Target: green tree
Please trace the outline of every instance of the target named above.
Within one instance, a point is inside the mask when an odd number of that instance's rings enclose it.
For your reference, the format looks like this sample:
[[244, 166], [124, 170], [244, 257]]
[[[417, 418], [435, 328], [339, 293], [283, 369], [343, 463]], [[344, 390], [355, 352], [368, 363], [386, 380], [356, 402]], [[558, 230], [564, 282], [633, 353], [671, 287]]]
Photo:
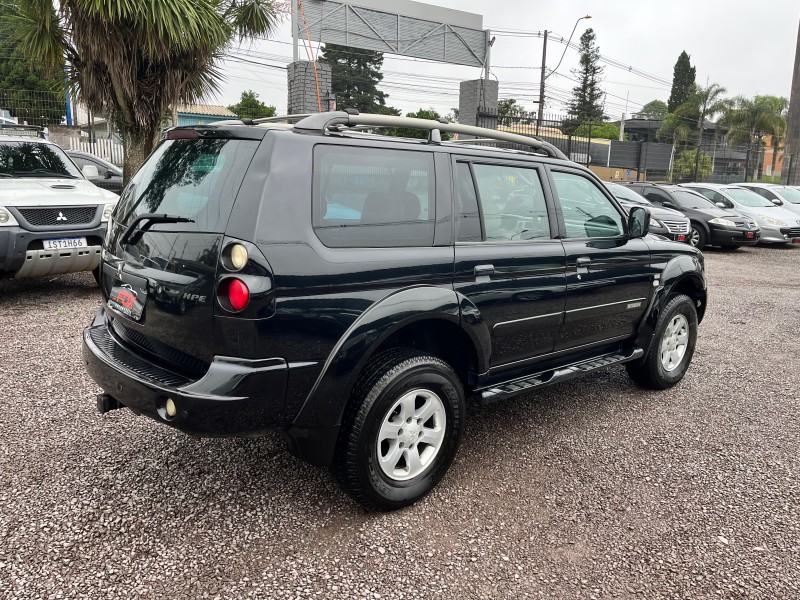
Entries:
[[757, 156], [762, 146], [762, 140], [765, 135], [779, 133], [785, 121], [785, 112], [789, 102], [784, 98], [767, 95], [761, 95], [750, 98], [739, 96], [733, 99], [729, 104], [719, 123], [729, 128], [727, 136], [730, 141], [735, 142], [746, 143], [751, 157], [745, 174], [746, 178], [754, 176], [758, 162]]
[[381, 71], [384, 53], [328, 43], [321, 51], [319, 61], [332, 67], [332, 90], [336, 96], [338, 109], [353, 108], [365, 113], [391, 114], [400, 115], [399, 111], [385, 104], [389, 95], [381, 91], [377, 87], [384, 77]]
[[691, 65], [690, 60], [690, 56], [683, 50], [678, 58], [673, 70], [673, 79], [671, 91], [667, 104], [668, 112], [673, 114], [677, 108], [688, 101], [695, 85], [696, 68]]
[[240, 118], [259, 118], [276, 116], [276, 106], [268, 105], [258, 99], [259, 95], [251, 90], [242, 91], [240, 101], [236, 104], [227, 107], [228, 109], [236, 114]]
[[[719, 113], [723, 112], [728, 107], [728, 102], [721, 97], [727, 90], [714, 82], [707, 87], [697, 87], [691, 97], [690, 103], [696, 106], [699, 113], [698, 120], [698, 149], [702, 141], [703, 131], [706, 118], [712, 118]], [[700, 152], [695, 154], [696, 160], [694, 174], [694, 179], [697, 180], [701, 177], [700, 164]], [[714, 131], [714, 137], [716, 137], [716, 128]]]
[[172, 0], [168, 1], [96, 0], [10, 0], [12, 8], [11, 27], [23, 53], [54, 72], [62, 71], [67, 60], [69, 81], [82, 101], [95, 113], [107, 109], [114, 124], [121, 134], [124, 148], [124, 181], [129, 180], [155, 146], [161, 123], [170, 106], [179, 103], [192, 103], [219, 89], [220, 75], [218, 67], [226, 48], [235, 40], [269, 34], [278, 22], [277, 4], [270, 0]]
[[660, 120], [665, 118], [669, 111], [668, 110], [667, 104], [660, 100], [654, 100], [644, 105], [637, 113], [638, 118]]
[[574, 130], [573, 135], [578, 136], [602, 139], [619, 140], [620, 130], [617, 126], [612, 123], [584, 123]]
[[565, 127], [565, 130], [573, 129], [585, 122], [603, 122], [605, 118], [602, 100], [604, 93], [600, 86], [603, 69], [599, 63], [600, 56], [599, 49], [596, 45], [596, 37], [593, 29], [589, 28], [582, 35], [580, 39], [580, 67], [572, 71], [580, 83], [572, 89], [572, 98], [569, 104], [568, 111], [569, 120], [574, 125]]
[[514, 118], [519, 118], [526, 114], [524, 107], [517, 103], [516, 99], [508, 98], [499, 101], [497, 110], [498, 116], [498, 124], [508, 126]]
[[[427, 139], [429, 134], [427, 130], [408, 128], [396, 128], [394, 129], [388, 129], [385, 133], [395, 136], [409, 138]], [[437, 120], [441, 118], [440, 114], [431, 107], [427, 109], [420, 108], [417, 112], [410, 112], [406, 114], [406, 117], [430, 120]], [[447, 140], [451, 137], [447, 132], [441, 132], [441, 140]]]
[[[711, 174], [712, 168], [712, 162], [710, 156], [706, 153], [698, 148], [694, 148], [690, 150], [685, 150], [680, 153], [673, 162], [672, 177], [672, 182], [687, 182], [693, 180], [697, 180], [701, 181], [707, 178]], [[698, 175], [694, 176], [696, 164], [699, 165], [698, 170]]]
[[6, 109], [21, 122], [42, 126], [60, 123], [65, 113], [65, 97], [66, 87], [63, 76], [48, 76], [40, 66], [31, 64], [19, 47], [19, 43], [11, 37], [12, 31], [10, 25], [13, 17], [12, 8], [9, 4], [0, 1], [0, 109]]

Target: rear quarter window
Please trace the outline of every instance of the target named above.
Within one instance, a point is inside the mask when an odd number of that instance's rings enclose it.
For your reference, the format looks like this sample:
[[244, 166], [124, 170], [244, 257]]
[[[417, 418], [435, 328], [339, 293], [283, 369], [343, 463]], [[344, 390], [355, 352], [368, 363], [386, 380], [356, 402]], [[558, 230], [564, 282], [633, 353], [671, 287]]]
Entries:
[[328, 247], [387, 247], [432, 246], [434, 231], [435, 182], [433, 154], [426, 152], [328, 145], [316, 146], [314, 153], [314, 185], [312, 219], [315, 232], [321, 241]]

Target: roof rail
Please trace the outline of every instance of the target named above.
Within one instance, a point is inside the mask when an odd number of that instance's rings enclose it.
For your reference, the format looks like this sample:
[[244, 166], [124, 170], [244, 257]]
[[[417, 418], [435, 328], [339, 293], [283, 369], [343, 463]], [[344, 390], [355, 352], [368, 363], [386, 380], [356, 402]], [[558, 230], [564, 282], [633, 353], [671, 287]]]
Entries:
[[295, 120], [298, 121], [319, 113], [305, 113], [301, 114], [294, 114], [290, 115], [256, 118], [251, 120], [253, 124], [257, 124]]
[[[454, 123], [407, 117], [373, 114], [361, 114], [351, 109], [346, 112], [342, 111], [315, 113], [295, 124], [294, 130], [312, 133], [324, 134], [329, 128], [340, 125], [351, 126], [393, 127], [419, 129], [432, 132], [436, 130], [441, 132], [456, 133], [475, 136], [480, 138], [513, 143], [530, 147], [544, 152], [552, 157], [568, 160], [566, 156], [556, 147], [550, 143], [522, 135], [485, 128]], [[432, 133], [429, 139], [436, 140], [437, 136]]]

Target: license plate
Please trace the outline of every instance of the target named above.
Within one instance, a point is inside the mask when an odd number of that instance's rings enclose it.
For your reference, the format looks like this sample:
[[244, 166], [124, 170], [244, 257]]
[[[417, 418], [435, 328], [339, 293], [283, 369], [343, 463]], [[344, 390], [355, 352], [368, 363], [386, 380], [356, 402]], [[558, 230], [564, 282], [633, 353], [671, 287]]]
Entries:
[[677, 235], [676, 240], [681, 242], [686, 240], [686, 236], [684, 235]]
[[138, 322], [142, 319], [147, 297], [147, 279], [126, 273], [123, 273], [114, 279], [110, 293], [107, 302], [108, 307], [114, 311]]
[[71, 238], [49, 239], [43, 240], [43, 245], [45, 250], [59, 250], [63, 249], [88, 248], [87, 240], [84, 236], [79, 238]]
[[748, 239], [753, 239], [754, 237], [754, 232], [746, 232], [745, 234], [745, 238]]

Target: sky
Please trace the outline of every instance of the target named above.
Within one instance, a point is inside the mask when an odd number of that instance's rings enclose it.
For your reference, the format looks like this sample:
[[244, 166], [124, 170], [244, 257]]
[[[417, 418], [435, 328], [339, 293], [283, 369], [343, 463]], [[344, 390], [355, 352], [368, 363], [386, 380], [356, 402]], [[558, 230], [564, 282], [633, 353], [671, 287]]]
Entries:
[[[601, 86], [605, 91], [606, 114], [613, 120], [634, 112], [655, 98], [667, 102], [675, 61], [684, 49], [696, 68], [698, 84], [716, 83], [727, 89], [727, 96], [767, 94], [789, 97], [800, 13], [798, 0], [769, 0], [762, 3], [724, 0], [504, 0], [430, 0], [432, 4], [483, 15], [483, 28], [491, 30], [496, 39], [491, 51], [492, 76], [499, 80], [499, 98], [514, 98], [529, 110], [535, 110], [534, 100], [538, 99], [543, 40], [535, 34], [548, 29], [550, 37], [568, 38], [578, 18], [590, 14], [591, 20], [581, 20], [572, 40], [576, 43], [587, 26], [594, 29], [600, 54], [622, 64], [623, 68], [606, 64]], [[288, 17], [268, 40], [258, 40], [236, 47], [222, 66], [226, 78], [216, 102], [227, 105], [235, 103], [243, 90], [253, 89], [265, 103], [275, 105], [279, 114], [286, 114], [287, 103], [286, 64], [292, 61], [291, 29]], [[480, 78], [480, 68], [414, 60], [386, 55], [383, 66], [384, 82], [378, 87], [389, 94], [387, 103], [405, 112], [432, 107], [443, 115], [458, 105], [459, 81]], [[568, 48], [559, 69], [547, 78], [545, 113], [562, 114], [574, 83], [572, 71], [578, 66], [579, 52]], [[554, 70], [566, 46], [550, 41], [547, 52], [547, 69]], [[391, 12], [392, 0], [386, 0], [387, 12]], [[649, 75], [636, 74], [623, 67], [631, 68]], [[301, 44], [301, 59], [306, 56]]]

